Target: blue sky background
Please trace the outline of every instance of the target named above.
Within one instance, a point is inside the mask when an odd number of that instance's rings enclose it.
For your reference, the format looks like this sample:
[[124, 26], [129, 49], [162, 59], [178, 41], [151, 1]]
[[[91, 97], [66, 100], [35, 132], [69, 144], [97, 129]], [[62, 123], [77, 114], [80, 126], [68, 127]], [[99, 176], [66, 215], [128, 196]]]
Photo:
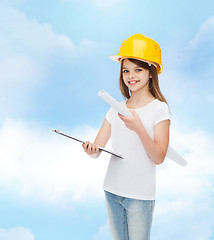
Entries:
[[[214, 240], [213, 179], [214, 168], [213, 151], [214, 82], [213, 78], [214, 56], [214, 2], [206, 0], [197, 2], [180, 0], [176, 3], [172, 1], [108, 0], [104, 1], [94, 0], [57, 0], [53, 1], [3, 0], [0, 3], [0, 77], [1, 89], [0, 106], [1, 110], [0, 123], [0, 240], [45, 240], [49, 239], [74, 240], [111, 240], [108, 226], [102, 184], [110, 156], [104, 153], [96, 160], [88, 158], [82, 150], [80, 143], [74, 143], [51, 132], [50, 128], [56, 128], [76, 136], [93, 141], [110, 107], [97, 96], [99, 90], [104, 89], [121, 102], [123, 99], [118, 86], [119, 72], [119, 64], [110, 60], [109, 55], [118, 54], [121, 43], [130, 36], [136, 33], [142, 33], [156, 40], [162, 48], [164, 72], [160, 76], [160, 87], [169, 104], [172, 117], [170, 143], [190, 163], [184, 168], [167, 160], [157, 169], [157, 197], [151, 239], [158, 240], [179, 239]], [[110, 140], [107, 147], [111, 148]]]

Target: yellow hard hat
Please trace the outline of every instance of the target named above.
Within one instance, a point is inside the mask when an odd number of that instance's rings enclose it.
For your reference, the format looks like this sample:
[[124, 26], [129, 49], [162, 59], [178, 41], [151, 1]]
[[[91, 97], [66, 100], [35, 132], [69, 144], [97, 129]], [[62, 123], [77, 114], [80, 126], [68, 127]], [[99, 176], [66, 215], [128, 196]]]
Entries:
[[163, 71], [163, 67], [161, 57], [161, 49], [158, 43], [154, 40], [142, 34], [134, 34], [123, 42], [120, 48], [118, 55], [114, 55], [108, 56], [113, 60], [119, 62], [123, 59], [126, 58], [133, 58], [141, 60], [154, 65], [157, 67], [157, 73], [159, 74]]

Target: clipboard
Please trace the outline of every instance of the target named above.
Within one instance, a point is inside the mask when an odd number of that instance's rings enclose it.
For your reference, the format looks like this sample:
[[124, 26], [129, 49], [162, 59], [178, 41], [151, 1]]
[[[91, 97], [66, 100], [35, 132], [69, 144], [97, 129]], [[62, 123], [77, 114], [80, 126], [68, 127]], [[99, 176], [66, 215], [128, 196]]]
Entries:
[[[53, 129], [52, 130], [52, 131], [61, 135], [69, 138], [82, 143], [85, 143], [85, 141], [79, 139], [74, 137], [61, 132], [59, 130]], [[96, 145], [100, 150], [106, 152], [119, 158], [125, 159], [120, 155], [115, 153], [110, 150], [108, 150], [97, 145]]]

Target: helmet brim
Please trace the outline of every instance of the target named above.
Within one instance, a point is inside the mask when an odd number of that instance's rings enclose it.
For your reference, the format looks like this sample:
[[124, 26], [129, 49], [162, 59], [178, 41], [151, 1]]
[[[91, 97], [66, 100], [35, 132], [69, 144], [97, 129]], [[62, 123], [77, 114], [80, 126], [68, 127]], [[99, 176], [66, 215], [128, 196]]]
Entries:
[[162, 66], [158, 64], [144, 59], [138, 58], [136, 58], [132, 56], [125, 56], [113, 55], [108, 56], [113, 60], [117, 62], [122, 62], [120, 61], [126, 58], [130, 58], [139, 60], [147, 63], [150, 64], [154, 65], [157, 69], [158, 74], [162, 73], [163, 69], [163, 66]]

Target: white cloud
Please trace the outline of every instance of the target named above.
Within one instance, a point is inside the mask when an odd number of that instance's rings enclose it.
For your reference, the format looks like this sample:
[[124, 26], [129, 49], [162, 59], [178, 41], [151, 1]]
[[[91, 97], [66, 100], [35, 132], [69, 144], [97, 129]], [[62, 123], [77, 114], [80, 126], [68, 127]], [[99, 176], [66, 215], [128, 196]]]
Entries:
[[1, 106], [2, 116], [13, 114], [17, 112], [21, 113], [26, 108], [30, 105], [30, 101], [32, 97], [32, 93], [42, 84], [47, 77], [52, 60], [52, 55], [59, 53], [65, 55], [73, 51], [74, 47], [71, 39], [64, 35], [57, 34], [52, 31], [50, 24], [41, 24], [34, 20], [29, 20], [25, 15], [25, 14], [14, 8], [8, 7], [0, 3], [0, 45], [1, 49], [0, 58], [0, 73], [1, 95], [0, 108]]
[[189, 47], [193, 49], [200, 48], [204, 49], [205, 47], [208, 51], [210, 47], [211, 48], [214, 49], [213, 45], [214, 39], [214, 16], [210, 16], [199, 28], [198, 32], [197, 32], [192, 40], [190, 40], [189, 45]]
[[8, 7], [1, 5], [0, 15], [0, 19], [2, 23], [0, 27], [1, 31], [1, 47], [3, 47], [3, 53], [8, 53], [20, 55], [29, 55], [29, 53], [35, 57], [39, 58], [41, 60], [47, 57], [48, 55], [57, 51], [67, 52], [68, 51], [73, 51], [74, 45], [71, 39], [65, 35], [59, 34], [53, 32], [51, 24], [41, 24], [35, 19], [29, 20], [24, 13], [14, 8]]
[[[8, 191], [12, 191], [22, 197], [27, 198], [32, 201], [38, 201], [59, 206], [72, 206], [72, 202], [93, 201], [93, 202], [103, 200], [103, 194], [102, 185], [110, 156], [106, 153], [102, 153], [101, 157], [97, 159], [92, 159], [85, 154], [80, 144], [50, 131], [50, 129], [32, 124], [7, 120], [2, 126], [0, 133], [0, 186]], [[214, 193], [213, 180], [214, 173], [213, 150], [214, 141], [213, 137], [203, 131], [182, 133], [177, 130], [172, 129], [170, 142], [171, 146], [181, 153], [188, 162], [187, 167], [182, 167], [171, 161], [166, 159], [164, 164], [157, 167], [157, 195], [153, 229], [154, 239], [163, 239], [168, 230], [170, 237], [177, 240], [182, 234], [182, 239], [203, 239], [197, 238], [196, 233], [208, 240], [213, 228], [213, 217], [214, 213], [213, 206], [213, 197]], [[93, 141], [98, 131], [88, 126], [80, 126], [70, 131], [65, 131], [84, 140], [88, 140]], [[108, 236], [109, 232], [106, 224], [94, 235], [95, 240], [99, 236]], [[200, 222], [201, 228], [193, 232], [191, 229], [198, 226]], [[107, 148], [111, 148], [109, 142]], [[188, 227], [183, 227], [181, 223]]]
[[5, 229], [0, 228], [0, 240], [34, 240], [35, 238], [35, 237], [30, 230], [22, 227], [15, 227], [17, 228]]
[[214, 38], [214, 16], [210, 16], [206, 21], [202, 23], [194, 37], [189, 42], [184, 52], [184, 57], [187, 62], [186, 65], [192, 69], [190, 70], [195, 69], [196, 75], [199, 73], [202, 73], [202, 77], [201, 74], [200, 77], [206, 78], [212, 75], [212, 70], [214, 62], [214, 44], [213, 46]]
[[171, 134], [172, 138], [171, 140], [172, 146], [180, 152], [188, 162], [188, 165], [185, 167], [181, 167], [169, 161], [166, 161], [165, 164], [161, 165], [158, 172], [158, 177], [161, 191], [158, 194], [160, 199], [163, 200], [166, 193], [170, 190], [170, 199], [179, 200], [192, 200], [211, 197], [214, 192], [213, 184], [212, 183], [214, 171], [213, 153], [213, 149], [214, 141], [213, 137], [203, 131], [199, 131], [191, 133], [181, 133], [175, 130], [171, 130]]
[[1, 97], [0, 105], [2, 113], [2, 116], [7, 115], [12, 113], [21, 112], [29, 106], [30, 102], [29, 102], [32, 91], [34, 87], [38, 87], [38, 85], [44, 77], [44, 68], [35, 61], [31, 59], [27, 59], [26, 57], [16, 56], [17, 57], [8, 56], [0, 59], [0, 73], [1, 93]]
[[100, 51], [105, 45], [105, 43], [99, 43], [86, 39], [82, 39], [78, 45], [74, 45], [73, 40], [64, 34], [55, 33], [52, 29], [51, 24], [41, 24], [35, 19], [30, 19], [22, 12], [14, 8], [7, 6], [4, 4], [0, 4], [0, 46], [1, 50], [0, 55], [0, 73], [1, 95], [0, 107], [1, 109], [1, 116], [15, 115], [13, 113], [21, 113], [30, 108], [31, 101], [38, 89], [45, 85], [49, 81], [53, 81], [54, 76], [52, 75], [53, 69], [55, 73], [58, 68], [58, 63], [67, 66], [79, 61], [84, 58], [84, 61], [94, 55], [94, 52], [102, 52]]
[[51, 60], [51, 57], [58, 54], [65, 55], [69, 54], [76, 49], [71, 39], [65, 35], [54, 33], [50, 24], [41, 24], [35, 19], [32, 20], [28, 19], [24, 13], [14, 8], [8, 7], [1, 5], [0, 10], [0, 20], [2, 24], [0, 26], [0, 46], [2, 50], [0, 55], [1, 65], [3, 64], [0, 70], [1, 83], [7, 83], [8, 80], [13, 83], [17, 82], [23, 85], [28, 85], [31, 81], [39, 82], [42, 76], [38, 77], [38, 71], [43, 77], [44, 73], [44, 69], [43, 65], [45, 64], [47, 70]]
[[[42, 129], [35, 126], [29, 126], [22, 122], [17, 123], [11, 120], [7, 120], [2, 127], [0, 134], [0, 186], [15, 191], [19, 194], [24, 197], [40, 200], [55, 204], [66, 204], [71, 201], [83, 201], [88, 199], [94, 197], [99, 199], [103, 194], [102, 189], [102, 184], [105, 172], [108, 162], [109, 155], [103, 152], [99, 159], [92, 159], [85, 154], [80, 143], [74, 142], [44, 128]], [[78, 136], [88, 140], [89, 135], [92, 142], [97, 130], [86, 126], [82, 126]], [[75, 129], [73, 132], [75, 135]]]
[[31, 60], [23, 57], [5, 57], [4, 59], [0, 59], [0, 73], [1, 81], [4, 82], [3, 88], [4, 87], [10, 87], [15, 86], [19, 84], [27, 86], [32, 85], [33, 82], [41, 78], [37, 75], [41, 69], [39, 71], [37, 64]]
[[[106, 153], [102, 153], [101, 159], [92, 159], [87, 156], [82, 149], [81, 144], [68, 139], [56, 134], [49, 129], [39, 127], [33, 124], [22, 122], [16, 122], [9, 119], [4, 122], [0, 131], [0, 173], [0, 184], [3, 186], [6, 182], [8, 187], [15, 182], [23, 194], [29, 195], [34, 194], [34, 190], [37, 189], [36, 194], [42, 194], [48, 198], [48, 191], [54, 191], [56, 197], [68, 192], [72, 194], [72, 198], [81, 200], [86, 194], [99, 195], [100, 181], [104, 176], [106, 165], [110, 156]], [[212, 189], [212, 185], [210, 181], [213, 175], [214, 167], [214, 163], [212, 160], [212, 148], [214, 141], [207, 133], [201, 131], [184, 134], [171, 128], [171, 138], [170, 142], [171, 146], [181, 153], [188, 162], [188, 167], [182, 167], [168, 160], [158, 168], [158, 173], [162, 184], [161, 188], [165, 194], [167, 188], [171, 187], [171, 193], [176, 197], [185, 191], [185, 196], [189, 195], [197, 198], [202, 192], [204, 196], [208, 196]], [[98, 130], [85, 125], [86, 126], [78, 126], [70, 132], [84, 139], [94, 140]], [[109, 141], [108, 147], [111, 148]], [[176, 184], [176, 188], [172, 187]]]
[[166, 231], [167, 233], [168, 239], [182, 239], [186, 240], [191, 239], [201, 240], [202, 239], [206, 240], [210, 239], [214, 225], [213, 216], [214, 212], [213, 208], [214, 194], [213, 177], [214, 173], [213, 150], [214, 138], [208, 134], [202, 131], [190, 133], [179, 133], [178, 131], [172, 130], [172, 145], [183, 154], [188, 163], [187, 167], [181, 167], [169, 161], [159, 167], [157, 174], [157, 195], [154, 219], [154, 228], [153, 233], [154, 239], [166, 239]]
[[[213, 80], [214, 54], [214, 16], [210, 16], [206, 21], [201, 24], [191, 40], [187, 44], [185, 48], [177, 49], [171, 47], [164, 50], [163, 52], [164, 72], [160, 76], [160, 81], [161, 89], [166, 89], [165, 91], [169, 100], [169, 105], [170, 103], [176, 104], [176, 110], [181, 108], [192, 109], [201, 107], [209, 109], [213, 107], [213, 90], [214, 84]], [[207, 113], [209, 116], [210, 111], [208, 109]], [[209, 118], [213, 117], [211, 113]]]
[[99, 228], [98, 232], [93, 235], [93, 240], [102, 240], [100, 239], [104, 240], [108, 240], [111, 239], [110, 230], [108, 224], [109, 223], [107, 223], [103, 225]]
[[58, 34], [52, 30], [52, 25], [48, 23], [43, 24], [39, 23], [36, 19], [30, 19], [22, 12], [14, 8], [10, 7], [0, 4], [0, 20], [2, 24], [0, 26], [0, 46], [2, 50], [0, 54], [0, 58], [4, 59], [10, 57], [20, 57], [30, 59], [36, 61], [42, 65], [45, 64], [48, 66], [53, 59], [61, 57], [66, 61], [74, 60], [74, 59], [79, 57], [79, 54], [82, 57], [87, 57], [88, 54], [94, 53], [95, 49], [103, 48], [107, 43], [98, 43], [94, 41], [87, 39], [81, 39], [79, 45], [74, 45], [73, 40], [69, 37], [64, 34]]

